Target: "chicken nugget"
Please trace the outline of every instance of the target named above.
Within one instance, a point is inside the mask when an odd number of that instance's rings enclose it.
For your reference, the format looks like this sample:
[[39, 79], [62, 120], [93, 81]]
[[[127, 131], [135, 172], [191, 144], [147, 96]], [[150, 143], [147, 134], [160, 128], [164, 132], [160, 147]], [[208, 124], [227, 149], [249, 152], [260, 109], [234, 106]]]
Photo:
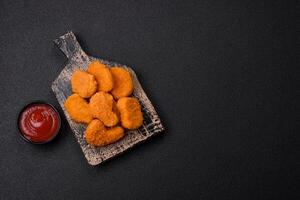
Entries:
[[71, 78], [71, 82], [72, 90], [73, 92], [79, 94], [79, 96], [84, 97], [82, 98], [87, 98], [91, 96], [96, 92], [97, 88], [97, 83], [93, 75], [87, 73], [87, 72], [80, 70], [76, 70], [73, 74]]
[[108, 67], [105, 65], [98, 61], [94, 61], [89, 64], [87, 71], [87, 72], [95, 76], [95, 78], [98, 84], [98, 91], [102, 91], [107, 92], [113, 89], [113, 84], [114, 84], [112, 75]]
[[117, 107], [120, 113], [120, 117], [121, 123], [124, 128], [131, 129], [136, 129], [140, 127], [142, 125], [143, 121], [143, 115], [141, 110], [141, 106], [139, 102], [136, 98], [132, 97], [122, 97], [124, 98], [120, 98], [117, 103]]
[[112, 67], [110, 71], [111, 71], [113, 78], [114, 82], [114, 86], [111, 92], [115, 99], [119, 99], [119, 98], [128, 96], [132, 93], [134, 88], [133, 83], [133, 81], [130, 72], [125, 69], [121, 67]]
[[88, 144], [94, 145], [97, 146], [104, 146], [115, 142], [122, 138], [124, 135], [124, 130], [122, 127], [118, 126], [111, 128], [107, 129], [101, 121], [97, 119], [95, 119], [91, 121], [91, 122], [88, 126], [85, 132], [85, 138]]
[[117, 113], [115, 112], [116, 110], [116, 104], [113, 98], [113, 96], [107, 93], [103, 92], [98, 92], [92, 96], [89, 103], [90, 109], [92, 113], [93, 117], [97, 118], [103, 122], [105, 126], [109, 126], [110, 127], [116, 125], [118, 122], [119, 121]]
[[86, 100], [81, 97], [77, 94], [72, 94], [74, 95], [69, 96], [65, 102], [64, 105], [65, 108], [69, 114], [71, 118], [72, 119], [77, 122], [86, 123], [88, 123], [92, 121], [92, 114], [90, 111], [89, 105], [88, 104]]

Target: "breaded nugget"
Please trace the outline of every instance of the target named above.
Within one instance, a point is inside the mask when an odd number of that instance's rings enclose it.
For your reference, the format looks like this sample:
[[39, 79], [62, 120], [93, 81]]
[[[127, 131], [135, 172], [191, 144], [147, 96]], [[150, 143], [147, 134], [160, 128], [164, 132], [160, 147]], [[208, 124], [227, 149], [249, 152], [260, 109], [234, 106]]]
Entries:
[[111, 92], [115, 99], [119, 99], [119, 98], [128, 96], [132, 93], [134, 88], [133, 83], [133, 81], [130, 73], [125, 69], [121, 67], [112, 67], [110, 71], [111, 71], [113, 78], [114, 82], [114, 86]]
[[113, 84], [114, 84], [112, 75], [108, 67], [105, 65], [98, 61], [94, 61], [89, 64], [87, 71], [87, 72], [95, 76], [95, 78], [98, 84], [98, 91], [102, 91], [107, 92], [113, 89]]
[[101, 121], [97, 119], [94, 119], [88, 126], [85, 132], [85, 136], [87, 143], [97, 146], [104, 146], [115, 142], [122, 138], [124, 135], [124, 130], [122, 127], [118, 126], [111, 128], [107, 129]]
[[97, 118], [103, 122], [105, 126], [109, 126], [109, 127], [113, 126], [117, 124], [119, 120], [116, 111], [116, 104], [113, 98], [113, 96], [107, 93], [103, 92], [98, 92], [92, 96], [89, 103], [90, 109], [92, 113], [93, 117]]
[[91, 96], [96, 92], [97, 88], [97, 83], [93, 75], [87, 73], [87, 72], [79, 70], [76, 70], [73, 74], [71, 78], [71, 82], [72, 90], [73, 92], [79, 94], [79, 96], [84, 97], [82, 98], [87, 98]]
[[122, 97], [124, 98], [120, 98], [117, 103], [117, 107], [120, 113], [120, 117], [121, 123], [124, 128], [131, 129], [136, 129], [140, 127], [142, 125], [143, 121], [143, 115], [141, 110], [141, 106], [139, 102], [136, 98], [132, 97]]
[[85, 99], [84, 99], [77, 94], [72, 94], [74, 95], [69, 96], [65, 102], [64, 105], [65, 108], [69, 114], [71, 118], [72, 119], [77, 122], [86, 123], [88, 123], [92, 121], [92, 114], [90, 111], [89, 105], [88, 104]]

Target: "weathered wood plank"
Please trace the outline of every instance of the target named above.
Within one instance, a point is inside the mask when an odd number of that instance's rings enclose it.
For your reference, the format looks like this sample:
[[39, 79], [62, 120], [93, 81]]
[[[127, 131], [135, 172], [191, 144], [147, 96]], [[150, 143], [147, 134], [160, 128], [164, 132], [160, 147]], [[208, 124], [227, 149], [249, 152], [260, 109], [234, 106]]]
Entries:
[[[54, 41], [65, 54], [68, 58], [68, 62], [57, 78], [54, 81], [52, 85], [52, 89], [55, 94], [58, 101], [65, 114], [67, 120], [83, 152], [89, 164], [96, 165], [121, 153], [139, 143], [164, 130], [160, 119], [138, 80], [136, 75], [132, 69], [124, 65], [113, 62], [107, 61], [89, 56], [82, 50], [75, 36], [71, 31]], [[117, 142], [103, 147], [95, 147], [87, 144], [84, 138], [84, 133], [86, 126], [82, 124], [74, 122], [70, 117], [66, 111], [63, 104], [68, 96], [71, 95], [71, 90], [70, 79], [73, 72], [77, 69], [86, 69], [89, 63], [94, 60], [97, 60], [109, 66], [118, 66], [123, 67], [131, 73], [134, 83], [134, 89], [133, 96], [139, 99], [142, 106], [142, 110], [144, 115], [144, 121], [142, 126], [137, 130], [126, 132], [126, 136]]]

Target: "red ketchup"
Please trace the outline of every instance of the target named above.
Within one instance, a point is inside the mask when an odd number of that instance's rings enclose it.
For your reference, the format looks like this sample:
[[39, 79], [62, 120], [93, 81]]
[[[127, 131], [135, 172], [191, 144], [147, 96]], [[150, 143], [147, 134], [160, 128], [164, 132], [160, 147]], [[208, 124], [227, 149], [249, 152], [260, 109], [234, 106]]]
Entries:
[[59, 130], [60, 126], [60, 118], [58, 112], [51, 106], [47, 104], [43, 103], [34, 103], [28, 105], [20, 114], [18, 123], [20, 131], [24, 138], [29, 141], [35, 143], [44, 143], [49, 141], [55, 137]]

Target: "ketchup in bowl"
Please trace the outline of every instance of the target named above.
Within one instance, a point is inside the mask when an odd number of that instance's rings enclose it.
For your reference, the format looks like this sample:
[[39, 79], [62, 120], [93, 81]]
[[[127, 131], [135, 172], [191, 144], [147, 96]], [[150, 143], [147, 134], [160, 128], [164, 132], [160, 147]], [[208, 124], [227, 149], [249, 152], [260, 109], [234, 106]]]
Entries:
[[46, 103], [31, 103], [23, 108], [23, 109], [19, 115], [18, 122], [18, 126], [21, 134], [24, 139], [32, 143], [39, 144], [45, 143], [50, 141], [58, 134], [60, 127], [61, 122], [59, 114], [55, 108], [51, 105]]

